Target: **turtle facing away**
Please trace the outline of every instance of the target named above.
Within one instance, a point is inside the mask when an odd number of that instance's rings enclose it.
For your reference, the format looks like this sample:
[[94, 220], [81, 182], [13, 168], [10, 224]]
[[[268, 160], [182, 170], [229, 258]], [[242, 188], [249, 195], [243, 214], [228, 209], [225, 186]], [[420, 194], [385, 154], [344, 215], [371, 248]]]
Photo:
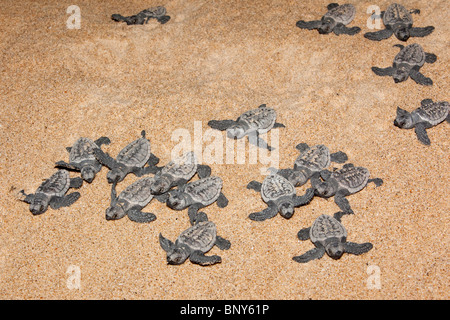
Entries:
[[150, 19], [154, 18], [162, 24], [166, 23], [170, 20], [170, 16], [166, 15], [166, 8], [162, 6], [158, 6], [143, 10], [135, 15], [125, 17], [119, 14], [112, 14], [111, 19], [117, 22], [122, 22], [120, 21], [126, 22], [126, 25], [147, 24]]
[[332, 162], [339, 163], [343, 163], [349, 159], [344, 152], [340, 151], [334, 153], [330, 153], [329, 148], [321, 144], [309, 147], [306, 143], [301, 143], [296, 146], [296, 149], [300, 151], [300, 154], [295, 161], [293, 169], [282, 169], [277, 172], [277, 174], [282, 176], [290, 181], [296, 187], [304, 185], [312, 176], [329, 167]]
[[405, 46], [398, 44], [393, 46], [401, 49], [394, 59], [392, 67], [382, 68], [372, 67], [372, 71], [379, 76], [392, 76], [395, 83], [403, 82], [410, 77], [417, 83], [423, 85], [432, 85], [433, 81], [429, 78], [425, 77], [419, 70], [425, 63], [434, 63], [437, 59], [436, 55], [424, 51], [421, 45], [417, 44], [412, 44]]
[[297, 235], [300, 240], [304, 241], [310, 239], [316, 247], [301, 255], [293, 257], [293, 260], [299, 263], [305, 263], [315, 259], [321, 259], [326, 252], [332, 259], [338, 259], [345, 253], [360, 255], [369, 251], [374, 247], [371, 243], [365, 243], [359, 244], [347, 241], [347, 231], [341, 223], [340, 218], [343, 213], [339, 212], [334, 214], [334, 217], [324, 214], [318, 217], [313, 223], [311, 227], [300, 230]]
[[403, 129], [409, 129], [414, 128], [419, 141], [426, 145], [430, 145], [430, 140], [426, 131], [426, 129], [433, 127], [446, 120], [450, 124], [450, 105], [447, 101], [434, 102], [430, 99], [425, 99], [421, 101], [421, 106], [413, 111], [411, 113], [398, 107], [396, 119], [394, 121], [394, 125]]
[[[159, 159], [151, 153], [149, 140], [145, 138], [145, 132], [144, 129], [141, 133], [142, 137], [132, 142], [122, 149], [114, 160], [108, 153], [104, 153], [100, 148], [94, 148], [94, 154], [98, 161], [110, 169], [107, 175], [107, 179], [109, 183], [120, 182], [131, 172], [139, 177], [152, 171], [154, 166], [159, 162]], [[146, 163], [150, 166], [144, 167]]]
[[102, 169], [102, 164], [95, 158], [94, 149], [96, 148], [100, 148], [102, 144], [110, 144], [110, 140], [106, 137], [102, 137], [94, 141], [88, 138], [81, 137], [74, 143], [72, 147], [68, 147], [66, 148], [69, 153], [69, 163], [63, 162], [65, 161], [60, 161], [55, 164], [57, 168], [63, 168], [69, 170], [81, 171], [81, 176], [86, 182], [91, 183], [95, 177], [95, 175]]
[[266, 104], [262, 104], [257, 108], [245, 112], [235, 120], [212, 120], [207, 123], [211, 128], [222, 131], [226, 130], [228, 138], [236, 139], [240, 139], [247, 135], [250, 143], [259, 147], [269, 149], [267, 150], [272, 150], [273, 148], [267, 145], [265, 141], [259, 137], [259, 135], [267, 132], [274, 128], [285, 127], [284, 125], [276, 122], [277, 115], [275, 110], [266, 106]]
[[320, 34], [328, 34], [333, 32], [337, 35], [344, 34], [350, 35], [354, 35], [360, 32], [362, 30], [358, 27], [349, 28], [345, 26], [352, 22], [356, 14], [356, 8], [351, 4], [346, 4], [340, 5], [336, 3], [332, 3], [327, 6], [328, 12], [319, 20], [309, 21], [305, 21], [301, 20], [297, 21], [296, 26], [302, 29], [306, 29], [310, 30], [317, 29]]
[[155, 197], [150, 193], [150, 188], [154, 181], [153, 177], [144, 177], [134, 182], [125, 189], [117, 197], [116, 186], [117, 182], [113, 183], [111, 191], [111, 205], [106, 211], [106, 220], [117, 220], [123, 218], [126, 214], [130, 220], [140, 223], [147, 223], [155, 220], [156, 216], [152, 213], [142, 212], [141, 210]]
[[291, 218], [293, 216], [295, 208], [308, 204], [314, 196], [314, 189], [308, 188], [304, 196], [297, 196], [295, 186], [281, 175], [273, 174], [266, 177], [262, 183], [255, 181], [251, 181], [247, 186], [248, 189], [252, 189], [261, 193], [262, 200], [269, 206], [261, 212], [251, 213], [249, 216], [250, 220], [261, 221], [272, 218], [279, 212], [281, 216], [287, 219]]
[[[379, 178], [369, 179], [370, 175], [369, 170], [363, 167], [355, 167], [353, 164], [349, 163], [344, 165], [342, 169], [332, 172], [323, 169], [320, 173], [320, 177], [318, 175], [314, 175], [311, 179], [311, 185], [315, 190], [315, 194], [320, 197], [327, 198], [334, 196], [334, 200], [341, 210], [347, 214], [354, 214], [348, 201], [345, 197], [358, 192], [362, 190], [368, 183], [373, 182], [377, 187], [383, 185], [383, 180]], [[324, 181], [319, 178], [321, 177]]]
[[187, 152], [180, 157], [173, 160], [161, 168], [157, 168], [158, 171], [154, 178], [154, 182], [151, 186], [151, 194], [160, 195], [167, 192], [170, 188], [181, 185], [186, 183], [197, 173], [200, 179], [210, 176], [211, 172], [210, 166], [198, 164], [198, 160], [194, 152]]
[[183, 185], [175, 190], [168, 192], [167, 206], [175, 210], [182, 210], [188, 207], [188, 215], [193, 226], [197, 221], [205, 219], [203, 212], [199, 213], [198, 210], [207, 206], [217, 201], [217, 205], [221, 208], [228, 206], [228, 200], [221, 191], [222, 190], [223, 182], [221, 178], [216, 176], [210, 176]]
[[58, 209], [62, 207], [67, 207], [73, 204], [80, 196], [80, 192], [75, 192], [65, 195], [69, 188], [81, 188], [83, 181], [80, 177], [70, 178], [68, 170], [61, 169], [56, 172], [48, 179], [43, 182], [38, 188], [34, 194], [26, 194], [23, 189], [19, 192], [26, 198], [20, 200], [30, 204], [30, 210], [33, 215], [38, 215], [43, 213], [47, 210], [49, 205], [53, 209]]
[[210, 256], [204, 256], [215, 244], [220, 250], [225, 250], [229, 249], [231, 245], [229, 241], [217, 235], [217, 229], [215, 224], [210, 221], [200, 221], [181, 233], [174, 243], [161, 235], [160, 233], [159, 237], [159, 241], [162, 248], [167, 254], [167, 263], [173, 265], [178, 265], [184, 263], [187, 258], [193, 263], [205, 266], [213, 265], [222, 261], [221, 257], [216, 255]]
[[381, 13], [381, 17], [386, 28], [382, 30], [374, 32], [369, 32], [363, 35], [366, 38], [372, 40], [379, 41], [391, 37], [393, 33], [400, 41], [407, 41], [411, 37], [425, 37], [433, 32], [435, 28], [432, 26], [428, 26], [423, 28], [413, 27], [413, 22], [412, 13], [419, 14], [420, 10], [416, 9], [408, 10], [403, 6], [393, 2], [385, 11]]

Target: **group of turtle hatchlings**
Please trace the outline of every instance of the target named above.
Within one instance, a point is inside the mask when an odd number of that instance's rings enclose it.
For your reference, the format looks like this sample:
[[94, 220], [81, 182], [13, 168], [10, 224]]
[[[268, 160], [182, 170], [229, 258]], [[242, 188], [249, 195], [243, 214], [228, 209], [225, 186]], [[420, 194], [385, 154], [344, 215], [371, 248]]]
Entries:
[[[56, 161], [57, 171], [40, 185], [34, 194], [27, 194], [21, 190], [21, 200], [28, 203], [32, 215], [43, 214], [49, 206], [53, 209], [70, 206], [81, 197], [79, 192], [67, 193], [70, 188], [80, 189], [84, 181], [91, 183], [103, 166], [108, 167], [107, 180], [111, 185], [111, 201], [105, 215], [107, 220], [117, 220], [126, 216], [134, 222], [148, 223], [157, 219], [154, 213], [141, 211], [155, 198], [174, 210], [187, 210], [191, 227], [183, 231], [174, 243], [160, 234], [159, 239], [161, 247], [167, 254], [167, 263], [180, 264], [187, 260], [200, 265], [211, 265], [221, 262], [221, 257], [204, 255], [215, 245], [222, 250], [230, 249], [229, 241], [217, 235], [217, 227], [201, 209], [215, 203], [221, 208], [228, 206], [228, 200], [222, 192], [223, 181], [219, 176], [211, 176], [211, 167], [199, 163], [194, 152], [188, 152], [161, 167], [157, 166], [159, 158], [152, 154], [150, 142], [143, 130], [140, 137], [123, 148], [114, 159], [100, 147], [110, 144], [110, 138], [102, 137], [94, 141], [88, 138], [80, 138], [68, 149], [70, 162]], [[267, 208], [249, 215], [249, 220], [262, 221], [275, 217], [278, 213], [286, 219], [292, 218], [295, 208], [307, 205], [316, 196], [326, 198], [333, 197], [340, 210], [333, 215], [320, 215], [311, 226], [300, 230], [297, 235], [300, 240], [311, 240], [316, 247], [301, 255], [292, 258], [295, 262], [303, 263], [320, 258], [326, 253], [336, 260], [344, 253], [359, 255], [372, 249], [372, 243], [358, 244], [346, 241], [347, 231], [341, 223], [341, 216], [354, 213], [346, 197], [360, 191], [371, 181], [378, 187], [384, 182], [380, 178], [370, 179], [369, 169], [348, 163], [344, 164], [348, 159], [344, 152], [331, 153], [325, 145], [308, 146], [305, 142], [295, 146], [300, 153], [292, 168], [278, 170], [271, 168], [271, 172], [262, 182], [252, 181], [246, 187], [259, 192]], [[256, 108], [245, 112], [236, 119], [212, 120], [207, 123], [211, 128], [226, 132], [230, 139], [240, 139], [246, 136], [251, 144], [261, 148], [273, 150], [260, 136], [274, 128], [283, 128], [284, 124], [276, 123], [276, 111], [263, 104]], [[432, 85], [433, 81], [418, 71], [426, 63], [434, 63], [437, 59], [434, 54], [425, 52], [418, 43], [405, 46], [397, 44], [401, 50], [394, 59], [393, 66], [382, 69], [373, 66], [372, 71], [379, 76], [392, 76], [395, 82], [405, 81], [409, 77], [419, 84]], [[450, 122], [449, 102], [434, 102], [430, 99], [423, 99], [420, 107], [411, 112], [398, 108], [394, 126], [407, 129], [414, 128], [418, 139], [425, 144], [431, 144], [425, 130], [444, 121]], [[432, 33], [435, 27], [414, 28], [412, 14], [419, 14], [419, 10], [408, 10], [400, 4], [393, 3], [381, 15], [385, 29], [375, 32], [365, 33], [364, 38], [379, 41], [395, 35], [400, 41], [406, 41], [411, 37], [423, 37]], [[354, 19], [357, 11], [353, 5], [331, 3], [320, 20], [310, 21], [299, 20], [295, 25], [302, 29], [317, 29], [320, 34], [355, 35], [362, 30], [358, 27], [347, 27]], [[160, 6], [144, 10], [133, 16], [112, 15], [112, 20], [125, 22], [129, 25], [146, 23], [153, 18], [162, 24], [170, 20], [164, 7]], [[140, 178], [117, 194], [116, 187], [130, 172]], [[309, 180], [311, 185], [302, 196], [297, 195], [296, 188], [305, 185]], [[332, 162], [343, 164], [341, 169], [328, 170]], [[82, 177], [70, 178], [69, 171], [79, 171]], [[190, 181], [195, 175], [199, 176], [197, 180]]]

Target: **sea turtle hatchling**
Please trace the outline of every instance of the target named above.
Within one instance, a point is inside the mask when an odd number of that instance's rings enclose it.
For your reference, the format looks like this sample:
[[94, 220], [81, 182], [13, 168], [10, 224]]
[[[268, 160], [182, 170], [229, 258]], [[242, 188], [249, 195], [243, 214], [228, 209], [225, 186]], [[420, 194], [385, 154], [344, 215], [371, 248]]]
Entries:
[[199, 164], [195, 153], [191, 151], [184, 154], [182, 156], [171, 161], [162, 168], [157, 168], [157, 172], [154, 178], [154, 183], [150, 186], [152, 194], [160, 195], [169, 191], [172, 187], [179, 186], [186, 183], [197, 173], [200, 179], [210, 176], [211, 172], [211, 168], [208, 166]]
[[432, 99], [425, 99], [421, 101], [421, 106], [413, 111], [409, 112], [398, 107], [396, 119], [394, 121], [394, 125], [403, 129], [409, 129], [414, 128], [419, 141], [426, 145], [430, 145], [430, 140], [426, 131], [426, 129], [433, 127], [446, 120], [450, 124], [450, 107], [449, 103], [445, 101], [433, 102]]
[[300, 154], [295, 161], [293, 169], [284, 169], [278, 170], [277, 174], [282, 176], [290, 181], [294, 186], [298, 187], [304, 185], [312, 176], [329, 167], [331, 162], [340, 163], [347, 162], [348, 158], [344, 152], [340, 151], [334, 153], [330, 153], [329, 148], [324, 145], [320, 144], [312, 146], [309, 146], [305, 143], [301, 143], [296, 146], [296, 149], [300, 151]]
[[261, 193], [262, 200], [269, 206], [261, 212], [251, 213], [249, 216], [250, 219], [256, 221], [261, 221], [272, 218], [279, 212], [281, 216], [287, 219], [291, 218], [293, 216], [295, 207], [299, 207], [308, 204], [314, 196], [314, 189], [312, 188], [307, 189], [305, 195], [301, 196], [297, 196], [295, 188], [293, 184], [283, 177], [277, 174], [271, 174], [265, 178], [262, 184], [255, 180], [250, 182], [247, 186], [248, 189], [252, 189]]
[[395, 56], [392, 67], [382, 68], [372, 67], [372, 71], [379, 76], [392, 76], [395, 83], [403, 82], [410, 77], [417, 83], [423, 85], [432, 85], [433, 81], [429, 78], [425, 77], [419, 70], [425, 63], [434, 63], [437, 59], [436, 55], [424, 51], [421, 45], [417, 44], [412, 44], [405, 46], [398, 44], [393, 46], [401, 49], [399, 53]]
[[374, 247], [371, 243], [365, 243], [359, 244], [347, 241], [347, 232], [343, 225], [341, 224], [340, 219], [343, 213], [338, 211], [333, 217], [324, 214], [318, 217], [313, 223], [311, 227], [302, 229], [298, 232], [297, 237], [303, 241], [310, 239], [316, 247], [301, 255], [293, 257], [293, 260], [299, 263], [305, 263], [315, 259], [321, 259], [326, 252], [332, 259], [338, 259], [345, 253], [360, 255], [369, 251]]
[[[141, 133], [142, 137], [132, 142], [122, 149], [114, 160], [108, 153], [104, 153], [100, 148], [94, 148], [94, 154], [98, 161], [110, 169], [110, 170], [107, 174], [107, 179], [109, 183], [120, 182], [131, 172], [139, 177], [152, 171], [153, 167], [159, 162], [159, 159], [151, 153], [150, 142], [145, 136], [145, 132], [144, 129]], [[146, 163], [150, 166], [144, 167]]]
[[319, 20], [309, 21], [305, 21], [301, 20], [297, 21], [296, 26], [302, 29], [306, 29], [310, 30], [317, 29], [320, 34], [328, 34], [333, 32], [337, 35], [344, 34], [350, 35], [354, 35], [360, 32], [362, 30], [358, 27], [353, 27], [349, 28], [345, 26], [352, 22], [356, 14], [356, 8], [351, 4], [346, 4], [340, 5], [336, 3], [332, 3], [327, 6], [328, 12]]
[[69, 153], [69, 163], [62, 161], [57, 162], [55, 165], [58, 168], [63, 168], [69, 170], [81, 171], [81, 176], [86, 182], [91, 183], [95, 177], [95, 175], [102, 169], [102, 164], [95, 158], [94, 149], [96, 148], [100, 148], [102, 144], [110, 144], [110, 140], [106, 137], [102, 137], [94, 141], [89, 138], [80, 137], [72, 146], [66, 148]]
[[188, 214], [192, 226], [197, 221], [205, 219], [205, 215], [203, 212], [199, 213], [198, 210], [207, 206], [217, 201], [218, 208], [225, 208], [228, 204], [228, 200], [221, 191], [222, 190], [223, 182], [221, 178], [217, 176], [210, 176], [198, 180], [187, 183], [176, 189], [172, 190], [165, 194], [169, 196], [166, 202], [167, 206], [175, 210], [182, 210], [188, 207]]
[[264, 149], [272, 150], [273, 148], [267, 145], [265, 141], [259, 137], [259, 135], [268, 132], [273, 128], [286, 127], [282, 124], [275, 121], [277, 116], [275, 110], [266, 106], [266, 104], [262, 104], [258, 108], [247, 111], [242, 114], [235, 120], [212, 120], [207, 123], [211, 128], [222, 131], [227, 130], [227, 136], [232, 139], [240, 139], [247, 135], [250, 143]]
[[43, 213], [47, 210], [49, 205], [53, 209], [58, 209], [62, 207], [68, 207], [81, 197], [79, 192], [75, 192], [65, 195], [69, 188], [81, 188], [83, 181], [80, 177], [70, 178], [68, 170], [61, 169], [56, 172], [39, 186], [34, 194], [26, 194], [23, 189], [19, 192], [26, 198], [20, 200], [30, 204], [29, 209], [33, 215], [38, 215]]
[[413, 27], [413, 22], [412, 13], [419, 14], [420, 10], [416, 9], [408, 10], [403, 6], [394, 2], [383, 12], [381, 12], [381, 17], [386, 28], [375, 32], [369, 32], [363, 35], [365, 38], [376, 41], [387, 39], [394, 34], [400, 41], [407, 41], [411, 37], [424, 37], [432, 33], [436, 29], [432, 26], [428, 26], [423, 28]]
[[111, 205], [106, 211], [106, 220], [117, 220], [123, 218], [126, 214], [129, 219], [135, 222], [142, 223], [150, 222], [156, 219], [156, 216], [152, 213], [148, 213], [140, 211], [155, 197], [150, 193], [150, 188], [154, 181], [153, 177], [144, 177], [134, 182], [126, 188], [117, 197], [116, 186], [117, 182], [113, 183], [111, 191]]
[[217, 235], [217, 229], [215, 224], [210, 221], [199, 221], [199, 222], [182, 232], [174, 243], [166, 238], [160, 233], [159, 237], [159, 241], [162, 248], [167, 254], [167, 263], [173, 265], [178, 265], [184, 263], [187, 258], [193, 263], [205, 266], [213, 265], [222, 261], [221, 257], [217, 255], [205, 256], [205, 255], [215, 244], [220, 250], [225, 250], [229, 249], [231, 245], [229, 241]]
[[[342, 211], [348, 214], [354, 214], [348, 201], [345, 197], [358, 192], [362, 190], [368, 183], [373, 182], [377, 187], [383, 185], [383, 180], [379, 178], [369, 179], [370, 175], [369, 170], [363, 167], [356, 167], [350, 163], [346, 163], [341, 169], [331, 172], [327, 170], [322, 170], [320, 173], [320, 177], [318, 175], [314, 175], [311, 179], [311, 184], [315, 191], [315, 195], [320, 197], [327, 198], [334, 196], [334, 201]], [[321, 177], [324, 181], [320, 180]]]
[[122, 22], [120, 21], [126, 22], [127, 25], [147, 24], [150, 19], [154, 18], [162, 24], [166, 23], [170, 20], [170, 16], [166, 15], [166, 8], [162, 6], [158, 6], [143, 10], [135, 15], [125, 17], [119, 14], [112, 14], [111, 19], [117, 22]]

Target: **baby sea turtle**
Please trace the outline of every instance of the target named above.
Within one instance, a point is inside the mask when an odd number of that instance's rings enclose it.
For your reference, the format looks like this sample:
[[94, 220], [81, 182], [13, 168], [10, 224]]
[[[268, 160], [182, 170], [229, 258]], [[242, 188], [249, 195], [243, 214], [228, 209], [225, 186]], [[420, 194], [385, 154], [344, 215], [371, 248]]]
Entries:
[[259, 147], [269, 149], [267, 150], [272, 150], [273, 148], [267, 145], [265, 141], [259, 137], [259, 135], [267, 132], [274, 128], [285, 127], [284, 125], [276, 122], [277, 115], [275, 110], [266, 106], [266, 104], [262, 104], [257, 108], [245, 112], [235, 120], [212, 120], [207, 123], [211, 128], [222, 131], [226, 130], [228, 138], [236, 139], [240, 139], [247, 135], [250, 143]]
[[302, 29], [306, 29], [310, 30], [317, 29], [320, 34], [328, 34], [333, 32], [337, 35], [344, 34], [350, 35], [354, 35], [360, 32], [362, 30], [358, 27], [349, 28], [345, 26], [352, 22], [356, 14], [356, 8], [351, 4], [346, 4], [340, 5], [336, 3], [332, 3], [327, 6], [328, 12], [319, 20], [309, 21], [305, 21], [301, 20], [297, 21], [296, 26]]
[[430, 145], [430, 140], [427, 134], [426, 129], [433, 127], [446, 120], [450, 124], [450, 113], [449, 109], [450, 107], [449, 103], [445, 101], [433, 102], [432, 99], [425, 99], [421, 101], [421, 106], [413, 111], [411, 113], [398, 107], [397, 110], [397, 116], [394, 122], [394, 125], [403, 129], [408, 129], [415, 128], [415, 132], [419, 141], [426, 145]]
[[192, 263], [198, 264], [204, 266], [212, 265], [221, 262], [221, 257], [216, 255], [210, 256], [204, 256], [215, 244], [220, 250], [225, 250], [229, 249], [231, 245], [229, 241], [217, 235], [217, 229], [215, 224], [210, 221], [201, 221], [187, 229], [181, 233], [174, 243], [161, 235], [160, 233], [159, 237], [159, 241], [162, 248], [167, 254], [167, 263], [173, 265], [178, 265], [184, 263], [188, 257]]
[[[192, 225], [200, 219], [204, 219], [204, 213], [198, 213], [198, 210], [211, 204], [217, 201], [217, 205], [221, 208], [228, 206], [228, 200], [221, 191], [222, 190], [223, 182], [221, 178], [216, 176], [211, 176], [188, 183], [176, 189], [169, 192], [168, 195], [167, 204], [171, 209], [178, 210], [182, 210], [188, 207], [188, 214]], [[202, 218], [198, 216], [202, 214]]]
[[69, 163], [63, 162], [65, 161], [60, 161], [55, 164], [57, 168], [63, 168], [68, 170], [81, 171], [81, 176], [86, 182], [91, 183], [96, 175], [102, 168], [102, 164], [95, 158], [94, 149], [96, 148], [100, 148], [102, 144], [110, 144], [110, 140], [106, 137], [102, 137], [94, 141], [89, 138], [80, 137], [72, 146], [66, 148], [69, 153]]
[[411, 37], [424, 37], [432, 33], [436, 29], [432, 26], [428, 26], [423, 28], [413, 27], [413, 19], [411, 14], [419, 14], [420, 10], [416, 9], [408, 10], [403, 6], [394, 2], [393, 4], [389, 5], [386, 11], [381, 12], [381, 17], [386, 28], [382, 30], [374, 32], [369, 32], [363, 35], [365, 38], [377, 41], [387, 39], [394, 34], [400, 41], [407, 41]]
[[198, 160], [194, 152], [191, 151], [184, 154], [182, 156], [171, 161], [163, 167], [158, 169], [158, 171], [154, 178], [154, 183], [150, 186], [152, 194], [159, 195], [165, 193], [172, 187], [179, 186], [186, 183], [197, 173], [200, 179], [210, 176], [211, 172], [210, 166], [198, 164]]
[[301, 143], [296, 146], [296, 149], [300, 151], [300, 154], [295, 161], [293, 169], [282, 169], [277, 172], [277, 174], [282, 176], [289, 180], [296, 187], [304, 185], [313, 175], [329, 167], [332, 162], [339, 163], [343, 163], [348, 160], [347, 155], [341, 151], [334, 153], [330, 153], [329, 148], [324, 145], [320, 144], [310, 147], [305, 143]]
[[[368, 183], [373, 182], [377, 187], [383, 185], [383, 180], [379, 178], [369, 179], [370, 175], [369, 170], [363, 167], [355, 167], [353, 164], [349, 163], [344, 165], [342, 169], [332, 172], [323, 169], [320, 173], [320, 177], [318, 175], [314, 175], [311, 179], [311, 185], [315, 190], [315, 194], [320, 197], [327, 198], [334, 196], [334, 200], [341, 210], [347, 214], [353, 214], [353, 212], [348, 201], [345, 197], [358, 192], [364, 188]], [[324, 181], [319, 180], [321, 177]]]
[[113, 21], [119, 22], [123, 21], [128, 25], [147, 24], [150, 19], [154, 18], [162, 24], [166, 23], [170, 20], [170, 16], [166, 15], [166, 8], [162, 6], [156, 6], [158, 7], [153, 7], [142, 11], [135, 15], [125, 17], [119, 14], [113, 14], [111, 17]]
[[379, 76], [392, 76], [395, 82], [396, 83], [404, 81], [410, 77], [417, 83], [423, 85], [432, 85], [433, 81], [429, 78], [425, 77], [419, 70], [425, 63], [434, 63], [437, 58], [434, 54], [425, 52], [420, 44], [412, 44], [405, 46], [397, 44], [393, 47], [399, 47], [401, 50], [394, 59], [392, 67], [382, 68], [372, 67], [372, 71]]
[[332, 259], [338, 259], [345, 253], [360, 255], [369, 251], [374, 247], [371, 243], [365, 243], [359, 244], [347, 241], [347, 231], [341, 223], [340, 218], [343, 213], [339, 212], [332, 217], [324, 214], [318, 217], [313, 223], [311, 227], [300, 230], [297, 235], [300, 240], [304, 241], [310, 239], [316, 247], [301, 255], [293, 257], [293, 260], [300, 263], [305, 263], [315, 259], [321, 259], [326, 252]]
[[[109, 183], [119, 182], [123, 180], [127, 174], [131, 172], [139, 177], [149, 172], [159, 161], [159, 159], [151, 153], [149, 140], [145, 138], [145, 133], [144, 129], [141, 133], [142, 137], [132, 142], [122, 149], [117, 156], [116, 159], [111, 158], [108, 153], [104, 153], [100, 148], [95, 148], [94, 153], [98, 161], [110, 169], [107, 175], [107, 179]], [[148, 168], [143, 166], [148, 163]]]
[[156, 219], [156, 216], [152, 213], [148, 213], [140, 211], [154, 198], [150, 191], [151, 186], [154, 181], [153, 177], [144, 177], [134, 182], [126, 188], [117, 197], [116, 188], [117, 181], [113, 183], [111, 191], [111, 205], [106, 211], [106, 220], [117, 220], [123, 218], [126, 214], [129, 219], [135, 222], [142, 223], [150, 222]]
[[65, 195], [69, 188], [81, 188], [83, 181], [80, 177], [70, 178], [68, 170], [61, 169], [56, 172], [48, 179], [43, 182], [38, 188], [34, 194], [26, 194], [23, 189], [19, 192], [26, 198], [20, 200], [30, 204], [30, 210], [33, 215], [38, 215], [43, 213], [47, 210], [49, 205], [53, 209], [58, 209], [62, 207], [68, 207], [81, 197], [79, 192], [75, 192]]
[[247, 186], [248, 189], [252, 189], [261, 193], [262, 200], [269, 206], [261, 212], [251, 213], [249, 216], [250, 220], [261, 221], [272, 218], [279, 212], [281, 216], [287, 219], [291, 218], [293, 216], [295, 207], [299, 207], [308, 204], [314, 196], [314, 189], [312, 188], [307, 189], [305, 195], [301, 196], [297, 196], [295, 186], [282, 176], [273, 173], [265, 178], [262, 184], [257, 181], [251, 181]]

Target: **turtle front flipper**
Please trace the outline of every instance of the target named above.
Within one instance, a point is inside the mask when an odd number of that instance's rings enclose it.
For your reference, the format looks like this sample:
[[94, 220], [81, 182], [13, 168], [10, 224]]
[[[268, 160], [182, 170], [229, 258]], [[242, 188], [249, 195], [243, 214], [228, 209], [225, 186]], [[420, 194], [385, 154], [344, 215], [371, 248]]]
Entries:
[[421, 122], [415, 125], [415, 132], [419, 141], [423, 143], [425, 145], [430, 145], [431, 143], [427, 133], [426, 130], [427, 127], [425, 123]]
[[74, 188], [76, 189], [80, 188], [83, 184], [83, 179], [79, 177], [74, 177], [76, 178], [71, 178], [70, 181], [70, 188]]
[[156, 17], [156, 19], [160, 24], [164, 24], [168, 22], [171, 18], [170, 16], [166, 15], [160, 17]]
[[272, 127], [275, 128], [285, 128], [286, 126], [285, 125], [281, 123], [275, 122], [274, 126]]
[[393, 34], [393, 33], [392, 29], [385, 29], [374, 32], [368, 32], [364, 34], [364, 37], [370, 40], [375, 41], [379, 41], [384, 40], [390, 38]]
[[308, 148], [309, 150], [309, 148], [308, 144], [304, 143], [300, 143], [294, 147], [298, 150], [298, 151], [302, 153], [303, 152], [307, 150]]
[[77, 171], [81, 171], [81, 167], [75, 164], [67, 163], [64, 161], [59, 161], [55, 163], [55, 167], [58, 168], [64, 169]]
[[296, 26], [302, 29], [312, 30], [317, 29], [322, 26], [322, 22], [321, 20], [307, 21], [300, 20], [296, 22]]
[[395, 69], [392, 67], [382, 68], [376, 67], [372, 67], [371, 69], [376, 75], [381, 76], [392, 76], [394, 73]]
[[210, 166], [206, 165], [198, 165], [197, 168], [197, 174], [200, 179], [202, 179], [210, 176], [212, 171]]
[[35, 194], [27, 194], [23, 191], [25, 190], [22, 190], [18, 192], [26, 198], [20, 199], [18, 199], [26, 203], [31, 204], [33, 201], [35, 197]]
[[190, 224], [193, 225], [197, 224], [199, 221], [201, 216], [199, 216], [199, 212], [198, 211], [204, 207], [200, 204], [192, 204], [188, 209], [188, 216], [190, 220]]
[[292, 259], [297, 262], [300, 263], [306, 263], [312, 260], [318, 259], [322, 258], [325, 253], [325, 249], [321, 247], [322, 248], [315, 248], [308, 251], [302, 255], [293, 257]]
[[101, 164], [109, 168], [110, 169], [114, 169], [116, 166], [117, 168], [117, 163], [109, 154], [104, 152], [99, 148], [94, 148], [93, 151], [96, 158]]
[[426, 26], [428, 27], [413, 27], [409, 29], [410, 35], [412, 37], [423, 37], [427, 36], [433, 32], [435, 28], [436, 27], [430, 26]]
[[220, 256], [216, 255], [209, 256], [205, 256], [203, 252], [197, 250], [197, 251], [192, 252], [189, 258], [192, 263], [198, 264], [203, 266], [207, 266], [216, 264], [221, 262], [222, 261]]
[[216, 239], [215, 244], [219, 249], [223, 250], [227, 250], [231, 247], [231, 243], [230, 241], [219, 236], [216, 236]]
[[347, 154], [341, 151], [340, 151], [330, 154], [330, 161], [337, 163], [345, 163], [348, 159], [348, 158]]
[[344, 249], [346, 253], [357, 255], [360, 255], [369, 251], [373, 248], [373, 245], [371, 243], [367, 243], [359, 244], [351, 242], [346, 242], [344, 245]]
[[117, 22], [126, 21], [126, 17], [123, 16], [119, 14], [112, 14], [111, 18], [112, 20]]
[[111, 143], [110, 139], [107, 137], [103, 136], [94, 141], [95, 144], [99, 147], [101, 147], [103, 144], [108, 145]]
[[431, 64], [436, 62], [437, 58], [436, 54], [430, 53], [425, 52], [425, 62], [426, 62]]
[[56, 210], [57, 209], [64, 207], [68, 207], [77, 201], [80, 197], [80, 193], [78, 192], [74, 192], [62, 197], [60, 197], [54, 196], [50, 199], [49, 204], [51, 208]]
[[307, 227], [309, 228], [304, 228], [300, 230], [297, 234], [298, 239], [302, 241], [305, 241], [310, 239], [310, 231], [311, 227]]
[[142, 212], [141, 210], [137, 209], [132, 209], [127, 212], [127, 214], [128, 218], [132, 221], [139, 223], [148, 223], [153, 221], [157, 218], [156, 217], [153, 213]]
[[294, 199], [294, 206], [297, 207], [303, 206], [311, 202], [312, 199], [314, 198], [315, 190], [314, 188], [308, 188], [303, 196], [295, 196]]
[[273, 151], [271, 150], [275, 149], [268, 145], [266, 141], [259, 137], [259, 134], [256, 132], [248, 135], [248, 140], [250, 144], [263, 149], [268, 149], [266, 150]]
[[424, 85], [428, 86], [433, 84], [433, 83], [432, 79], [427, 77], [423, 75], [420, 71], [412, 69], [409, 74], [411, 78], [412, 79], [418, 84]]
[[333, 29], [333, 32], [337, 35], [343, 34], [350, 35], [355, 35], [361, 31], [361, 28], [355, 26], [350, 28], [346, 27], [344, 24], [340, 23]]
[[173, 250], [174, 246], [174, 243], [168, 239], [162, 236], [161, 232], [159, 235], [159, 241], [160, 245], [165, 252], [167, 252]]
[[247, 186], [247, 189], [249, 189], [253, 190], [257, 192], [261, 192], [262, 183], [259, 182], [255, 180], [254, 180], [250, 182], [249, 182]]
[[224, 131], [231, 127], [232, 126], [237, 124], [237, 122], [233, 120], [211, 120], [208, 122], [208, 126], [209, 126], [213, 129]]
[[327, 5], [327, 10], [331, 10], [339, 6], [339, 4], [337, 3], [331, 3]]
[[375, 184], [377, 188], [378, 187], [381, 186], [383, 184], [383, 180], [380, 178], [372, 178], [374, 179], [370, 179], [369, 178], [368, 183], [372, 183], [371, 182]]
[[248, 218], [254, 221], [263, 221], [274, 217], [277, 215], [278, 211], [274, 203], [272, 202], [271, 202], [266, 209], [263, 210], [259, 212], [251, 213]]
[[340, 209], [341, 210], [347, 214], [352, 214], [354, 213], [352, 209], [351, 208], [349, 201], [345, 198], [350, 193], [346, 190], [341, 190], [337, 192], [334, 198], [334, 200], [336, 204]]

